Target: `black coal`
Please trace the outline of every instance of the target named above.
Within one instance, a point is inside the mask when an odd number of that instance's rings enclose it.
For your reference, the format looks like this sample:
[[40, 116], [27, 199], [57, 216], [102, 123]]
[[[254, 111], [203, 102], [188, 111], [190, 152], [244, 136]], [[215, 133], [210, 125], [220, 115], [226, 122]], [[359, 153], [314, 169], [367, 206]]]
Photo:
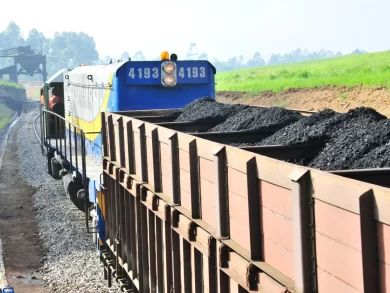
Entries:
[[[354, 162], [360, 159], [375, 148], [387, 143], [390, 139], [390, 120], [384, 120], [377, 122], [367, 119], [357, 119], [345, 125], [335, 132], [332, 139], [327, 144], [323, 151], [313, 160], [309, 166], [312, 167], [324, 170], [342, 170], [349, 169], [353, 166]], [[376, 161], [372, 161], [372, 166], [374, 167]]]
[[390, 167], [390, 142], [387, 142], [387, 143], [375, 148], [369, 152], [363, 157], [356, 161], [352, 164], [352, 169], [356, 169], [379, 168], [386, 168]]
[[258, 130], [272, 126], [279, 127], [286, 126], [295, 122], [299, 120], [304, 116], [296, 112], [282, 108], [278, 107], [262, 108], [254, 107], [250, 107], [237, 112], [236, 114], [229, 117], [223, 122], [219, 124], [213, 128], [208, 131], [211, 132], [233, 132], [247, 130]]
[[319, 141], [323, 141], [325, 143], [332, 138], [335, 132], [345, 125], [347, 127], [350, 122], [357, 120], [366, 119], [374, 121], [378, 121], [382, 119], [386, 119], [386, 117], [369, 108], [360, 107], [349, 111], [346, 113], [336, 113], [335, 111], [328, 109], [316, 113], [308, 117], [306, 117], [291, 125], [282, 129], [271, 136], [256, 144], [259, 145], [290, 145], [300, 143], [307, 143]]
[[312, 160], [306, 159], [292, 159], [284, 161], [292, 163], [311, 167], [323, 170], [343, 170], [361, 168], [371, 168], [390, 167], [390, 120], [373, 109], [365, 107], [356, 108], [345, 113], [338, 113], [329, 109], [324, 110], [307, 117], [301, 115], [296, 112], [277, 107], [261, 108], [237, 104], [227, 104], [219, 103], [212, 99], [205, 97], [192, 102], [181, 109], [181, 113], [176, 122], [212, 122], [219, 123], [208, 132], [232, 132], [252, 130], [260, 130], [270, 127], [281, 128], [272, 135], [256, 143], [233, 143], [232, 146], [237, 146], [292, 145], [303, 143], [319, 143], [324, 146]]
[[204, 97], [196, 100], [182, 108], [182, 114], [174, 122], [212, 122], [221, 123], [225, 121], [228, 117], [237, 113], [249, 107], [250, 106], [238, 104], [225, 104], [217, 102], [215, 100], [208, 97]]

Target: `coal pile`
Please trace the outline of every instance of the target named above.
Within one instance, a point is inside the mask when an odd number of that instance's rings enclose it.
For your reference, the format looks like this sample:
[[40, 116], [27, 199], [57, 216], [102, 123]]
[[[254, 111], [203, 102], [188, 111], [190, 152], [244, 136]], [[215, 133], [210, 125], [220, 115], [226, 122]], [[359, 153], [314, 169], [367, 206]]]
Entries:
[[182, 114], [174, 122], [215, 122], [216, 124], [224, 122], [229, 116], [234, 115], [239, 112], [249, 107], [250, 106], [238, 104], [225, 104], [217, 102], [215, 100], [208, 97], [204, 97], [196, 100], [182, 108]]
[[212, 99], [206, 97], [195, 101], [181, 109], [182, 113], [175, 121], [180, 122], [211, 122], [218, 124], [207, 132], [230, 132], [249, 131], [273, 128], [280, 129], [268, 137], [253, 143], [232, 143], [231, 145], [236, 147], [274, 145], [286, 145], [309, 144], [313, 143], [321, 146], [312, 159], [295, 159], [283, 160], [291, 163], [327, 171], [332, 170], [340, 170], [390, 167], [390, 119], [367, 107], [359, 107], [351, 110], [346, 113], [338, 113], [329, 109], [324, 110], [307, 117], [295, 112], [278, 107], [262, 108], [236, 104], [227, 104], [219, 103]]
[[[370, 121], [369, 119], [362, 119], [359, 121], [348, 123], [334, 134], [334, 138], [330, 141], [320, 154], [313, 160], [309, 166], [323, 170], [342, 170], [351, 169], [354, 163], [361, 158], [374, 149], [390, 141], [390, 120], [385, 120], [377, 122]], [[376, 165], [376, 159], [374, 159], [370, 165]]]
[[[300, 119], [296, 122], [278, 131], [269, 137], [255, 144], [256, 146], [267, 145], [294, 145], [304, 143], [319, 143], [325, 145], [314, 157], [311, 161], [305, 160], [284, 160], [291, 163], [308, 166], [323, 170], [345, 170], [358, 167], [357, 162], [363, 167], [376, 168], [388, 164], [388, 160], [385, 156], [390, 153], [380, 147], [390, 141], [390, 121], [384, 116], [370, 108], [360, 107], [344, 113], [337, 113], [329, 109], [316, 113], [311, 116]], [[373, 156], [383, 155], [381, 161]], [[239, 146], [245, 146], [251, 144], [245, 143]]]
[[326, 129], [325, 124], [333, 117], [337, 115], [337, 113], [330, 109], [326, 109], [326, 110], [319, 112], [307, 117], [302, 118], [297, 122], [290, 125], [276, 132], [271, 136], [256, 144], [257, 145], [291, 145], [300, 143], [304, 143], [308, 142], [312, 140], [316, 137], [320, 137], [324, 136], [324, 132]]
[[296, 112], [282, 108], [278, 107], [263, 108], [253, 107], [249, 107], [238, 112], [234, 115], [230, 115], [225, 121], [219, 124], [213, 128], [208, 131], [211, 132], [232, 132], [248, 130], [260, 130], [264, 128], [273, 127], [283, 127], [291, 124], [296, 122], [305, 116]]
[[170, 117], [175, 118], [181, 115], [182, 113], [182, 111], [180, 110], [177, 110], [173, 111], [167, 114], [161, 116], [165, 117]]
[[334, 136], [342, 135], [339, 130], [343, 128], [349, 129], [351, 123], [359, 123], [363, 125], [366, 123], [378, 121], [386, 119], [387, 118], [370, 108], [360, 107], [351, 110], [346, 113], [338, 113], [332, 110], [328, 109], [318, 112], [308, 117], [301, 119], [297, 122], [280, 130], [271, 136], [256, 144], [257, 145], [290, 145], [302, 143], [321, 142], [326, 143], [331, 140]]
[[365, 156], [358, 160], [353, 163], [352, 167], [353, 169], [357, 169], [378, 168], [386, 168], [390, 167], [390, 142], [388, 142], [376, 148], [375, 148], [366, 154]]
[[310, 159], [304, 158], [300, 159], [290, 159], [282, 160], [285, 162], [297, 165], [304, 166], [308, 166], [310, 162]]

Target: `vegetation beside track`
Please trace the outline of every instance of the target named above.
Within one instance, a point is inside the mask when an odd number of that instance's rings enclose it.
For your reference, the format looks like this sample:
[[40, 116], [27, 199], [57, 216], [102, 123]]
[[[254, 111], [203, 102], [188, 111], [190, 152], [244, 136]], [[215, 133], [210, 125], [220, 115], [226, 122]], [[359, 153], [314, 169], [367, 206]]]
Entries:
[[343, 86], [355, 86], [359, 85], [372, 86], [384, 86], [389, 89], [390, 83], [390, 51], [375, 53], [370, 53], [340, 57], [308, 62], [296, 63], [286, 65], [270, 66], [217, 73], [216, 78], [217, 86], [216, 91], [246, 91], [248, 97], [254, 96], [263, 91], [272, 91], [276, 93], [293, 88], [311, 88], [330, 85]]
[[23, 86], [19, 84], [9, 82], [1, 80], [0, 81], [0, 88], [16, 88], [20, 89], [24, 87]]
[[2, 130], [4, 126], [8, 123], [9, 123], [13, 116], [15, 112], [7, 107], [7, 106], [0, 102], [0, 130]]

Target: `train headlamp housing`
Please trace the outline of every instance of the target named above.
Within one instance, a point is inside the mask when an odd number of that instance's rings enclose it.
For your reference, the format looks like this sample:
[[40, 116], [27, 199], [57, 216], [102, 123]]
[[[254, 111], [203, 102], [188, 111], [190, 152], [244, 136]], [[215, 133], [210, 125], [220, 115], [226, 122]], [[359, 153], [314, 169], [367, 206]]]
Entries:
[[175, 78], [171, 75], [165, 75], [163, 79], [164, 84], [167, 86], [173, 86], [177, 83], [176, 82]]
[[177, 69], [175, 62], [169, 61], [165, 61], [161, 63], [161, 84], [165, 87], [174, 87], [177, 83], [177, 72], [176, 67]]
[[163, 67], [163, 69], [166, 73], [171, 74], [172, 74], [175, 69], [175, 64], [171, 62], [166, 62]]

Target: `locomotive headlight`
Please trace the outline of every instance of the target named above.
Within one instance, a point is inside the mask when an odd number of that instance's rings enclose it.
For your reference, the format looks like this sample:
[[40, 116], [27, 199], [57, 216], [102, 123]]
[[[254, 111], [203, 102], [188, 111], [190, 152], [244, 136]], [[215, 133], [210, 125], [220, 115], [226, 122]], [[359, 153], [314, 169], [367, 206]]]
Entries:
[[170, 61], [166, 61], [161, 63], [161, 84], [165, 87], [172, 87], [176, 86], [177, 82], [177, 74], [176, 70], [177, 70], [175, 62]]
[[175, 79], [174, 77], [170, 75], [165, 75], [167, 76], [164, 76], [163, 80], [165, 84], [169, 86], [173, 86], [175, 83]]
[[175, 67], [173, 63], [165, 63], [163, 68], [166, 73], [172, 73], [175, 69]]

